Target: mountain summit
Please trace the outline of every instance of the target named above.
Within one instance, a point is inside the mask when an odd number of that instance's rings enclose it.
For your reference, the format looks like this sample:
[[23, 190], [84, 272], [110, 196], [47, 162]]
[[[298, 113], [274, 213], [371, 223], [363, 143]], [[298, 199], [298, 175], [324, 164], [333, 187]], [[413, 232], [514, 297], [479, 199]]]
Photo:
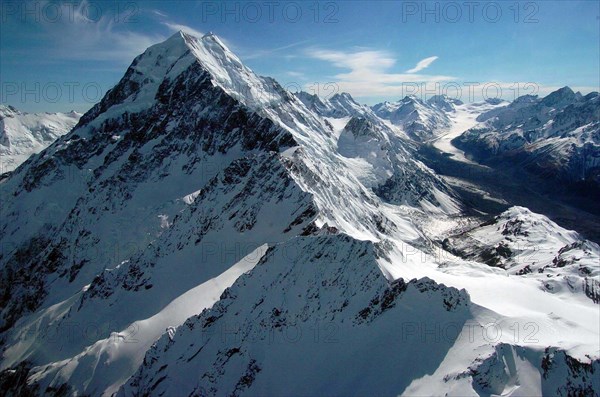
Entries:
[[[150, 47], [135, 59], [120, 82], [107, 94], [103, 100], [84, 116], [83, 122], [87, 122], [110, 109], [117, 114], [120, 110], [129, 111], [140, 111], [152, 105], [156, 99], [168, 101], [168, 97], [162, 96], [161, 85], [178, 78], [185, 72], [191, 73], [192, 68], [197, 72], [201, 70], [209, 75], [213, 85], [217, 86], [249, 107], [256, 108], [267, 105], [279, 97], [273, 93], [272, 80], [259, 78], [234, 55], [217, 36], [210, 33], [199, 39], [181, 31], [179, 31], [163, 42]], [[104, 117], [111, 117], [111, 112]]]

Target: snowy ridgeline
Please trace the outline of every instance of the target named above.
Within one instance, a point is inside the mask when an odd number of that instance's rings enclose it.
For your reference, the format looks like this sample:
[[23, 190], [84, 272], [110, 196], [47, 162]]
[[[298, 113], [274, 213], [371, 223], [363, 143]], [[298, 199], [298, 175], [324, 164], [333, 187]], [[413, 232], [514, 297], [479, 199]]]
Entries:
[[[464, 205], [446, 182], [416, 158], [416, 142], [456, 133], [455, 122], [476, 123], [477, 106], [465, 105], [442, 98], [426, 103], [413, 98], [372, 109], [358, 104], [346, 93], [324, 100], [305, 94], [290, 95], [275, 80], [254, 75], [214, 34], [198, 38], [180, 32], [137, 57], [118, 84], [67, 133], [0, 183], [4, 200], [0, 228], [2, 272], [0, 276], [2, 355], [0, 385], [10, 395], [345, 395], [592, 395], [600, 390], [596, 374], [599, 369], [599, 246], [522, 207], [514, 207], [483, 225], [463, 214]], [[434, 124], [427, 124], [426, 111], [439, 115]], [[480, 104], [479, 113], [491, 110], [499, 104]], [[399, 122], [402, 114], [411, 114], [410, 122]]]

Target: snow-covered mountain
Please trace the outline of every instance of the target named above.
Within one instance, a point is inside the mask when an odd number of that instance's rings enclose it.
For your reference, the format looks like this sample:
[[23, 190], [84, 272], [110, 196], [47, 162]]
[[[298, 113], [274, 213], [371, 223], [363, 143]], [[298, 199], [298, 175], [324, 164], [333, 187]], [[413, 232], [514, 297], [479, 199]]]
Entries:
[[488, 163], [510, 162], [532, 171], [537, 174], [569, 182], [587, 182], [600, 187], [600, 98], [596, 92], [583, 96], [579, 93], [575, 93], [568, 87], [564, 87], [543, 98], [529, 95], [521, 97], [508, 105], [480, 115], [478, 119], [481, 123], [453, 140], [453, 144], [469, 153], [477, 161]]
[[28, 113], [20, 111], [11, 106], [0, 105], [0, 173], [12, 171], [32, 155], [41, 151], [57, 139], [71, 130], [76, 124], [82, 115], [74, 111], [67, 113]]
[[308, 108], [312, 111], [324, 117], [339, 118], [357, 116], [361, 116], [368, 112], [368, 106], [358, 104], [348, 93], [336, 93], [330, 98], [320, 98], [315, 94], [310, 94], [304, 91], [300, 91], [295, 94], [300, 101]]
[[436, 95], [425, 101], [413, 95], [410, 95], [397, 102], [385, 102], [374, 105], [372, 109], [376, 115], [385, 120], [389, 120], [394, 125], [398, 126], [411, 138], [417, 141], [421, 142], [429, 140], [433, 138], [449, 128], [451, 124], [448, 113], [454, 112], [456, 106], [462, 105], [461, 101], [442, 95]]
[[491, 220], [473, 229], [448, 238], [444, 242], [445, 247], [456, 255], [488, 264], [493, 267], [499, 267], [506, 270], [511, 274], [538, 279], [541, 287], [547, 289], [552, 293], [561, 293], [567, 290], [585, 294], [590, 299], [596, 303], [600, 303], [600, 286], [598, 268], [600, 261], [600, 248], [597, 244], [581, 238], [576, 232], [565, 230], [544, 216], [533, 213], [524, 207], [513, 207]]
[[[476, 230], [478, 220], [464, 215], [459, 197], [443, 180], [417, 158], [414, 144], [402, 132], [344, 93], [327, 100], [287, 92], [273, 79], [256, 75], [212, 33], [199, 38], [180, 32], [137, 56], [117, 85], [68, 133], [0, 182], [2, 198], [0, 276], [1, 340], [0, 387], [9, 395], [422, 395], [540, 394], [569, 395], [600, 391], [594, 372], [600, 370], [598, 304], [579, 284], [599, 274], [598, 247], [588, 242], [560, 253], [570, 277], [555, 277], [552, 289], [540, 286], [541, 278], [516, 274], [511, 266], [494, 267], [463, 247], [459, 231]], [[508, 220], [519, 214], [542, 224], [545, 231], [557, 237], [552, 247], [580, 242], [576, 234], [563, 230], [543, 216], [517, 208], [503, 215]], [[498, 242], [493, 230], [484, 230], [490, 248]], [[541, 232], [518, 237], [534, 245]], [[575, 269], [585, 255], [585, 274]], [[490, 338], [490, 325], [500, 333]]]

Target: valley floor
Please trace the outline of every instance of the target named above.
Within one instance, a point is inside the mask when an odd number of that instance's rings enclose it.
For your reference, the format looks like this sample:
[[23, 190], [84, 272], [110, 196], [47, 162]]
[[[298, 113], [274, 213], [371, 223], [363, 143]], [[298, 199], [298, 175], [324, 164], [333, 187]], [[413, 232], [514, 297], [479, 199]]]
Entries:
[[[586, 238], [595, 242], [600, 243], [600, 216], [591, 213], [575, 207], [566, 203], [559, 197], [553, 196], [539, 188], [545, 181], [537, 180], [530, 174], [515, 175], [516, 171], [501, 171], [471, 162], [462, 160], [462, 151], [453, 147], [448, 140], [451, 150], [445, 145], [437, 142], [421, 147], [420, 153], [424, 162], [447, 180], [462, 196], [463, 200], [470, 205], [473, 210], [495, 215], [514, 205], [524, 206], [535, 212], [544, 214], [564, 228], [577, 231]], [[459, 156], [453, 156], [455, 151], [459, 152]]]

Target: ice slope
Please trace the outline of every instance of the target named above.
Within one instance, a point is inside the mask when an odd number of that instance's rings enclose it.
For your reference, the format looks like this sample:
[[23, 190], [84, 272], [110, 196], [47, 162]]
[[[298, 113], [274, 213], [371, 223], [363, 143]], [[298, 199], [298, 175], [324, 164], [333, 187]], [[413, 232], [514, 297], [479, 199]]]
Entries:
[[[528, 282], [463, 263], [460, 268], [436, 267], [433, 263], [401, 260], [390, 245], [361, 242], [339, 235], [298, 238], [272, 248], [254, 271], [239, 279], [214, 307], [187, 321], [172, 338], [165, 334], [148, 353], [136, 374], [120, 391], [120, 395], [134, 395], [139, 392], [160, 395], [181, 391], [185, 394], [227, 395], [364, 395], [479, 395], [483, 392], [511, 395], [571, 395], [580, 390], [598, 390], [593, 374], [598, 365], [597, 333], [597, 308], [589, 304], [556, 297]], [[405, 276], [421, 274], [420, 278], [407, 283], [400, 279], [389, 284], [376, 268], [387, 268]], [[523, 362], [518, 365], [511, 364], [507, 351], [515, 350]], [[461, 290], [437, 284], [423, 274], [447, 281]], [[346, 375], [351, 367], [354, 375]], [[559, 345], [563, 348], [546, 348]]]
[[223, 273], [183, 293], [151, 317], [134, 322], [119, 332], [112, 332], [108, 338], [99, 340], [74, 357], [39, 368], [39, 374], [32, 377], [33, 382], [38, 377], [47, 377], [51, 372], [55, 382], [59, 379], [70, 384], [73, 390], [80, 390], [90, 394], [113, 394], [126, 381], [141, 364], [145, 353], [162, 334], [174, 337], [175, 328], [186, 320], [216, 303], [225, 289], [232, 285], [237, 278], [252, 269], [265, 253], [266, 245], [258, 248]]
[[[444, 384], [444, 394], [451, 396], [482, 395], [517, 396], [521, 397], [540, 396], [550, 396], [595, 395], [600, 385], [597, 377], [598, 363], [587, 360], [580, 362], [567, 355], [564, 350], [549, 348], [542, 350], [519, 346], [514, 346], [508, 343], [499, 343], [495, 348], [480, 355], [465, 372], [455, 367], [456, 360], [469, 348], [464, 344], [456, 344], [437, 371], [414, 382], [402, 393], [408, 396], [419, 395], [440, 395], [440, 383]], [[452, 367], [456, 371], [447, 373]]]
[[0, 173], [12, 171], [25, 161], [33, 154], [38, 153], [57, 139], [68, 132], [74, 127], [82, 114], [73, 111], [68, 113], [30, 113], [22, 112], [10, 106], [0, 105]]
[[450, 127], [448, 131], [442, 135], [433, 139], [433, 146], [446, 153], [451, 154], [453, 159], [470, 164], [477, 164], [466, 158], [464, 152], [453, 145], [451, 141], [476, 125], [477, 125], [477, 118], [484, 113], [488, 113], [492, 110], [498, 107], [505, 107], [508, 103], [503, 101], [490, 103], [491, 102], [485, 102], [465, 104], [456, 105], [453, 112], [447, 116], [450, 118]]

